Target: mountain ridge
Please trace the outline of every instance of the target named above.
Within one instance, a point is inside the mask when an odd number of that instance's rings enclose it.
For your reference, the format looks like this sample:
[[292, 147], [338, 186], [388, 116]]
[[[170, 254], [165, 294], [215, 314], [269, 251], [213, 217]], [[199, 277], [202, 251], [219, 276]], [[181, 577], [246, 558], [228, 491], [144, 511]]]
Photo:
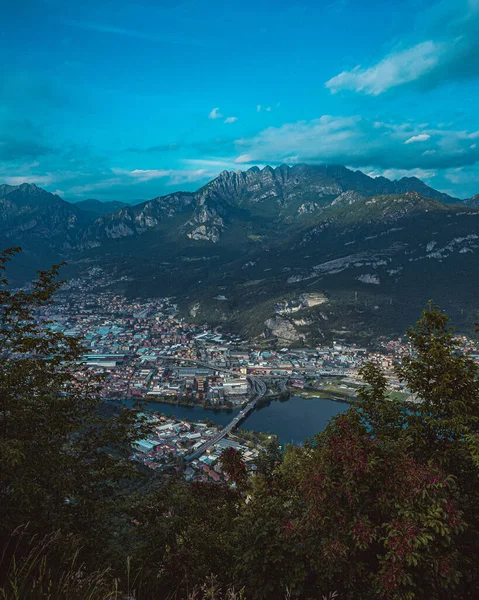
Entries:
[[479, 194], [477, 194], [472, 197], [468, 199], [464, 200], [464, 204], [469, 205], [467, 206], [479, 207]]
[[109, 213], [117, 211], [124, 207], [128, 206], [129, 204], [119, 201], [102, 201], [95, 199], [86, 199], [74, 203], [75, 207], [99, 217]]
[[[191, 216], [184, 225], [183, 231], [190, 239], [217, 242], [224, 231], [226, 215], [231, 208], [252, 209], [265, 218], [293, 220], [298, 213], [311, 212], [328, 204], [344, 193], [355, 192], [368, 197], [379, 194], [393, 194], [418, 191], [424, 195], [448, 203], [456, 203], [461, 201], [431, 188], [416, 178], [403, 178], [397, 181], [391, 181], [383, 177], [374, 179], [359, 171], [353, 171], [340, 165], [324, 166], [311, 166], [302, 164], [292, 167], [282, 165], [275, 168], [267, 166], [262, 169], [253, 167], [245, 171], [222, 171], [218, 176], [195, 192], [179, 192], [158, 197], [132, 207], [128, 211], [119, 210], [106, 221], [97, 221], [85, 235], [82, 242], [85, 247], [102, 239], [122, 237], [144, 233], [147, 229], [156, 227], [166, 218], [184, 209], [186, 197], [189, 205], [195, 205]], [[178, 203], [178, 208], [174, 206], [175, 199]], [[88, 240], [90, 234], [95, 240]]]
[[[414, 177], [393, 181], [383, 178], [374, 178], [338, 165], [320, 166], [298, 165], [294, 167], [282, 166], [223, 172], [195, 192], [176, 192], [98, 216], [35, 186], [0, 186], [0, 217], [3, 226], [0, 240], [4, 246], [23, 244], [27, 257], [44, 264], [66, 258], [75, 272], [81, 272], [94, 263], [115, 276], [121, 292], [131, 296], [175, 296], [183, 314], [190, 319], [230, 328], [252, 338], [265, 334], [282, 340], [286, 331], [291, 344], [314, 343], [334, 338], [371, 343], [381, 334], [394, 335], [402, 330], [432, 296], [443, 304], [459, 324], [473, 322], [477, 311], [477, 289], [473, 282], [479, 279], [479, 208], [436, 191]], [[276, 313], [276, 306], [287, 306], [313, 293], [326, 299], [319, 307], [302, 304], [297, 316]], [[93, 208], [107, 211], [111, 206], [99, 207], [96, 200]], [[446, 285], [443, 271], [448, 273]]]

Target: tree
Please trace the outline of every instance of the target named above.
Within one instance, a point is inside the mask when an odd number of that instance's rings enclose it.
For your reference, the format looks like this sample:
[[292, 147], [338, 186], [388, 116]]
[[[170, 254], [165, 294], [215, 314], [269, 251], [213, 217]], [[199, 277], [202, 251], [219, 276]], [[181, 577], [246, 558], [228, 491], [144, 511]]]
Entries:
[[[362, 369], [365, 384], [360, 391], [358, 404], [331, 422], [326, 429], [303, 448], [287, 447], [282, 462], [272, 470], [259, 469], [238, 521], [237, 556], [237, 577], [253, 598], [279, 598], [287, 589], [299, 597], [315, 597], [337, 589], [341, 598], [475, 598], [479, 592], [479, 529], [478, 426], [479, 406], [478, 369], [471, 359], [462, 353], [446, 315], [431, 303], [408, 333], [414, 352], [397, 371], [413, 395], [407, 402], [390, 399], [384, 374], [372, 363]], [[271, 577], [261, 557], [266, 557]]]
[[233, 532], [239, 504], [239, 493], [228, 486], [220, 484], [194, 482], [189, 484], [174, 478], [139, 500], [130, 511], [135, 524], [126, 535], [125, 546], [132, 555], [131, 567], [136, 576], [135, 586], [139, 599], [174, 598], [186, 598], [189, 590], [204, 583], [211, 574], [217, 576], [224, 587], [231, 587], [233, 574]]
[[280, 443], [275, 439], [274, 439], [267, 442], [264, 449], [260, 451], [256, 463], [257, 469], [257, 473], [267, 478], [271, 477], [276, 469], [282, 461], [282, 453]]
[[242, 456], [242, 452], [232, 447], [224, 449], [220, 457], [221, 464], [224, 471], [233, 482], [234, 482], [240, 491], [246, 488], [248, 477], [247, 468]]
[[121, 409], [109, 418], [102, 414], [102, 401], [99, 394], [101, 382], [89, 376], [87, 369], [81, 367], [80, 360], [83, 353], [81, 342], [52, 328], [49, 321], [38, 321], [36, 311], [51, 303], [53, 295], [61, 285], [57, 278], [60, 265], [53, 266], [50, 270], [40, 271], [30, 290], [10, 291], [5, 273], [7, 263], [21, 249], [13, 248], [0, 253], [0, 515], [0, 540], [3, 545], [17, 527], [27, 524], [31, 534], [47, 535], [55, 531], [64, 531], [79, 537], [87, 555], [93, 559], [106, 549], [105, 540], [112, 539], [111, 526], [114, 520], [121, 517], [120, 482], [137, 474], [136, 466], [127, 458], [133, 441], [146, 434], [147, 428], [134, 409]]
[[399, 376], [407, 385], [408, 389], [417, 396], [417, 404], [407, 406], [409, 410], [407, 420], [409, 433], [413, 438], [418, 453], [427, 458], [432, 457], [446, 468], [458, 475], [457, 468], [464, 469], [467, 465], [468, 476], [477, 475], [477, 469], [473, 468], [469, 446], [465, 440], [465, 436], [479, 434], [479, 370], [476, 364], [460, 350], [448, 317], [431, 302], [416, 325], [408, 330], [408, 336], [413, 345], [415, 353], [412, 357], [406, 357], [402, 366], [399, 370]]
[[313, 598], [337, 589], [341, 598], [359, 600], [373, 598], [407, 599], [414, 598], [441, 598], [443, 593], [453, 591], [459, 580], [461, 568], [458, 544], [464, 523], [458, 507], [454, 479], [432, 464], [423, 463], [411, 456], [402, 445], [388, 440], [380, 441], [373, 437], [355, 408], [333, 420], [325, 430], [302, 448], [287, 447], [284, 458], [272, 480], [258, 477], [238, 520], [237, 557], [238, 578], [252, 598], [265, 599], [282, 597], [288, 588], [295, 597]]
[[457, 542], [457, 551], [461, 557], [461, 571], [463, 576], [458, 591], [461, 597], [474, 597], [479, 589], [479, 456], [478, 448], [479, 434], [479, 370], [476, 364], [462, 352], [446, 314], [430, 301], [414, 327], [409, 328], [408, 335], [413, 347], [413, 355], [405, 358], [398, 370], [398, 375], [413, 395], [413, 401], [405, 402], [392, 401], [387, 398], [384, 377], [376, 367], [369, 365], [362, 371], [367, 385], [361, 390], [359, 406], [362, 422], [369, 427], [374, 438], [380, 440], [391, 439], [402, 445], [414, 459], [424, 464], [434, 463], [445, 473], [453, 477], [457, 491], [456, 508], [463, 516], [466, 527]]

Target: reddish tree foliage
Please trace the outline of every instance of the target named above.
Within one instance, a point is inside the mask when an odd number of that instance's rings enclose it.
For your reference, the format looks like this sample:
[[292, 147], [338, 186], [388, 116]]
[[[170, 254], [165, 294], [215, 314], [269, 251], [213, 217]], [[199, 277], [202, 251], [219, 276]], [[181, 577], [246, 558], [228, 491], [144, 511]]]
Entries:
[[353, 411], [337, 418], [335, 423], [316, 440], [317, 444], [309, 450], [305, 468], [298, 483], [306, 507], [300, 518], [287, 521], [285, 532], [298, 534], [301, 530], [304, 538], [315, 539], [319, 552], [317, 558], [332, 574], [337, 573], [347, 587], [352, 586], [364, 564], [368, 565], [372, 585], [380, 597], [398, 598], [415, 588], [415, 578], [424, 569], [453, 581], [455, 568], [453, 537], [464, 525], [455, 500], [452, 480], [434, 465], [421, 463], [402, 450], [398, 444], [389, 444], [373, 439], [365, 426], [358, 421]]
[[220, 460], [224, 471], [228, 476], [236, 485], [238, 489], [242, 489], [246, 486], [248, 478], [247, 468], [242, 456], [242, 452], [231, 447], [229, 447], [222, 452]]

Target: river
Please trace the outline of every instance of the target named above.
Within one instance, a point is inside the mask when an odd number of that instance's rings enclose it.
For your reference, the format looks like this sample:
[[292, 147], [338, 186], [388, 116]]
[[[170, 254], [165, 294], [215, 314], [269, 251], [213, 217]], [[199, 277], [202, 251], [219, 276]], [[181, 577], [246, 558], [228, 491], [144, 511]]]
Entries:
[[[349, 405], [328, 399], [316, 398], [304, 398], [295, 396], [286, 401], [273, 401], [267, 406], [254, 410], [240, 426], [242, 429], [268, 432], [277, 435], [281, 444], [291, 443], [295, 444], [302, 443], [306, 439], [323, 430], [331, 417], [347, 409]], [[220, 425], [226, 426], [240, 409], [218, 411], [206, 410], [201, 407], [193, 407], [181, 406], [157, 402], [151, 402], [147, 404], [150, 410], [192, 421], [198, 420], [209, 419]]]

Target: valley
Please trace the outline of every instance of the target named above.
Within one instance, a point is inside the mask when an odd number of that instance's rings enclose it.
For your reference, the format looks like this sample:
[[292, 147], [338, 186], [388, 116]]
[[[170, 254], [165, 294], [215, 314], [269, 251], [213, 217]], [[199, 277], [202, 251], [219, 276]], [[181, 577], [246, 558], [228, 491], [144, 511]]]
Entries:
[[297, 346], [330, 342], [334, 340], [370, 345], [403, 332], [431, 298], [451, 315], [459, 330], [469, 334], [477, 312], [477, 282], [479, 275], [479, 211], [474, 198], [464, 202], [432, 189], [415, 177], [392, 181], [382, 177], [374, 178], [341, 166], [282, 166], [223, 173], [196, 192], [179, 192], [131, 206], [113, 202], [102, 204], [94, 201], [72, 204], [31, 184], [0, 187], [1, 244], [5, 247], [21, 244], [24, 249], [19, 281], [35, 268], [45, 267], [49, 262], [68, 261], [67, 274], [77, 275], [94, 266], [101, 266], [117, 281], [112, 288], [132, 298], [174, 297], [183, 315], [196, 323], [206, 323], [245, 336], [257, 343]]

